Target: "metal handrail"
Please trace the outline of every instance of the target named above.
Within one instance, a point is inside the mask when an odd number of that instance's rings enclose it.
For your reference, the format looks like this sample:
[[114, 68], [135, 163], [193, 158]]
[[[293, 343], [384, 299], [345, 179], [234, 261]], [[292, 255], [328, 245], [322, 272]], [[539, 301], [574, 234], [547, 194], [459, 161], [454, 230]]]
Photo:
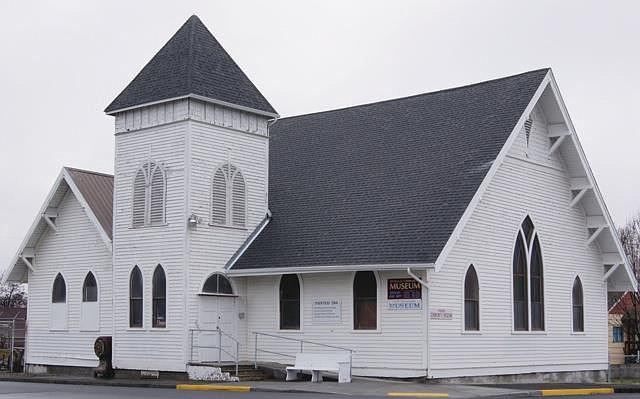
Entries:
[[[218, 329], [190, 329], [191, 341], [191, 346], [190, 361], [193, 361], [193, 348], [199, 348], [218, 349], [218, 365], [221, 365], [222, 361], [222, 353], [224, 353], [231, 357], [235, 359], [235, 374], [237, 378], [239, 371], [239, 342], [236, 338], [225, 332], [221, 329], [217, 328]], [[219, 346], [209, 346], [195, 345], [194, 340], [195, 332], [211, 332], [218, 333], [219, 338], [218, 340]], [[230, 338], [235, 344], [235, 354], [233, 354], [223, 348], [223, 337]]]
[[271, 351], [264, 349], [258, 349], [258, 336], [264, 336], [285, 340], [300, 342], [300, 352], [303, 352], [303, 344], [314, 345], [349, 352], [349, 369], [351, 374], [353, 352], [354, 354], [355, 350], [348, 348], [332, 345], [311, 341], [302, 339], [268, 333], [258, 332], [253, 332], [255, 337], [254, 344], [254, 368], [258, 369], [258, 352], [273, 354], [288, 357], [295, 358], [295, 355], [292, 355]]

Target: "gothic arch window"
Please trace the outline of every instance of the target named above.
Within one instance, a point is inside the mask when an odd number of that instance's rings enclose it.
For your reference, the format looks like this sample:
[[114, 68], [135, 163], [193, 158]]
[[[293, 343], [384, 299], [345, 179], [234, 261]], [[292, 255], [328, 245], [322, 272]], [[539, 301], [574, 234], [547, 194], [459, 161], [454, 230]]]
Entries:
[[584, 306], [583, 287], [580, 278], [576, 276], [573, 284], [572, 293], [572, 324], [574, 332], [584, 332]]
[[152, 161], [146, 161], [137, 172], [134, 180], [133, 195], [132, 223], [133, 227], [139, 227], [153, 225], [163, 224], [165, 220], [166, 182], [166, 178], [164, 170], [156, 163]]
[[466, 331], [479, 331], [479, 285], [476, 271], [473, 265], [470, 265], [465, 275], [464, 284], [464, 323]]
[[233, 295], [233, 289], [231, 283], [227, 277], [219, 273], [215, 273], [208, 277], [203, 286], [202, 292], [203, 294], [226, 295]]
[[542, 256], [538, 234], [532, 221], [528, 215], [521, 224], [516, 241], [513, 256], [513, 267], [512, 271], [513, 283], [513, 308], [514, 330], [519, 331], [544, 331], [544, 285]]
[[130, 274], [129, 291], [129, 305], [130, 327], [135, 328], [141, 328], [143, 325], [143, 281], [142, 274], [138, 266], [134, 266]]
[[300, 305], [301, 293], [300, 280], [296, 274], [287, 274], [281, 276], [279, 287], [279, 299], [280, 329], [285, 330], [300, 330]]
[[355, 275], [353, 283], [353, 308], [354, 330], [377, 330], [377, 280], [375, 274], [371, 271], [358, 271]]
[[96, 280], [94, 275], [92, 272], [88, 272], [84, 280], [82, 290], [82, 302], [98, 302], [98, 289]]
[[152, 327], [157, 328], [166, 328], [166, 276], [164, 270], [160, 264], [155, 268], [152, 280]]
[[52, 291], [52, 303], [66, 303], [66, 284], [64, 279], [62, 275], [58, 272], [54, 280]]
[[246, 184], [242, 173], [233, 165], [227, 162], [221, 166], [214, 172], [212, 181], [211, 196], [212, 203], [211, 210], [211, 224], [239, 227], [245, 227], [246, 223]]

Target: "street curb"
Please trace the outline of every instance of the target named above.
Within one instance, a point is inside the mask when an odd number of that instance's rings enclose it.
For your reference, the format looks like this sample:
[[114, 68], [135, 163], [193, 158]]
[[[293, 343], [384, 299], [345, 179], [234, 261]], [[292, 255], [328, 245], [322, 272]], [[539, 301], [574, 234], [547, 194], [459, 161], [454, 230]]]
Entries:
[[449, 393], [426, 392], [389, 392], [388, 391], [387, 396], [392, 397], [415, 397], [422, 398], [443, 397], [449, 397]]
[[609, 387], [607, 388], [580, 388], [558, 389], [546, 389], [540, 390], [541, 396], [574, 396], [583, 395], [606, 394], [614, 394], [615, 392], [614, 388]]
[[178, 390], [201, 391], [216, 391], [239, 392], [249, 392], [254, 389], [250, 386], [221, 385], [199, 384], [177, 384], [174, 388]]

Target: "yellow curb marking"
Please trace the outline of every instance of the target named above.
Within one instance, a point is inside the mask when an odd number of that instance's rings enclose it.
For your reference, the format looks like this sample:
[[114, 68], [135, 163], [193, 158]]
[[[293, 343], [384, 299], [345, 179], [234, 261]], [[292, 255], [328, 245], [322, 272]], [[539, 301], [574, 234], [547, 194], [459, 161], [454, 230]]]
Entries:
[[614, 388], [580, 388], [578, 389], [545, 389], [541, 391], [542, 396], [560, 396], [581, 395], [604, 394], [614, 394]]
[[242, 392], [251, 392], [251, 386], [242, 386], [220, 385], [194, 384], [180, 384], [175, 386], [177, 390], [203, 391], [219, 391]]
[[448, 397], [449, 395], [448, 393], [444, 393], [422, 392], [389, 392], [388, 391], [387, 396], [396, 397]]

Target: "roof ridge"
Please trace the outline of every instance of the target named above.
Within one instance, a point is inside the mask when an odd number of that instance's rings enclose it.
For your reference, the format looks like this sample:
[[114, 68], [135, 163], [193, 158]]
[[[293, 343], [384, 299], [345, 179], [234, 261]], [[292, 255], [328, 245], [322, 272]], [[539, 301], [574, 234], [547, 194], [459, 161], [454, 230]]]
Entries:
[[93, 171], [89, 170], [71, 167], [65, 166], [63, 166], [64, 169], [77, 172], [96, 175], [113, 178], [115, 176], [114, 175], [102, 172]]
[[551, 71], [551, 67], [545, 67], [516, 74], [469, 84], [423, 93], [416, 94], [384, 100], [371, 102], [349, 106], [329, 110], [312, 112], [310, 113], [279, 118], [276, 122], [286, 119], [291, 119], [315, 115], [340, 111], [376, 105], [391, 102], [431, 95], [468, 88], [494, 82], [508, 79], [543, 71]]

